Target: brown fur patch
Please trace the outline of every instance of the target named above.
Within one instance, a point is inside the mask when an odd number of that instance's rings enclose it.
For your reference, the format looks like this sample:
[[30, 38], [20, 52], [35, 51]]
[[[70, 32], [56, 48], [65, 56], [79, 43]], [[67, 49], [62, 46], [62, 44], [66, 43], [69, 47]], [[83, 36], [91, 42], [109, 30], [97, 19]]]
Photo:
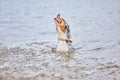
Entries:
[[65, 22], [63, 18], [62, 21], [59, 25], [59, 27], [60, 27], [62, 32], [65, 32], [66, 27], [67, 29]]

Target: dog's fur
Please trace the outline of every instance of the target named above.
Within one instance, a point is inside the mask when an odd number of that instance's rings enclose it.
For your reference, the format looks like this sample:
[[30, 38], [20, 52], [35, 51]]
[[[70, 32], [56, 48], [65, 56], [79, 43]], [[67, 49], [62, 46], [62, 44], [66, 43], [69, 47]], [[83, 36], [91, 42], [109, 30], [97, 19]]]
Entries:
[[53, 51], [58, 52], [63, 52], [67, 54], [71, 53], [72, 49], [72, 44], [71, 46], [72, 41], [69, 39], [71, 39], [69, 26], [66, 22], [60, 15], [59, 13], [56, 17], [55, 19], [54, 17], [54, 21], [56, 25], [56, 29], [58, 34], [58, 43], [56, 47], [56, 48], [53, 49]]

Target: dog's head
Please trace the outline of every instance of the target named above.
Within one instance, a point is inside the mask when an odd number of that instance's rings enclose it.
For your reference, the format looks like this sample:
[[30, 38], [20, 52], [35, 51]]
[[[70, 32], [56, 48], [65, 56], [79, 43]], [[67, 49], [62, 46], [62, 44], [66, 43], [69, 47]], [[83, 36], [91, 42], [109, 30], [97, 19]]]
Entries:
[[56, 27], [60, 27], [60, 30], [63, 32], [65, 32], [65, 30], [67, 27], [65, 26], [67, 26], [65, 21], [60, 15], [59, 13], [56, 17], [55, 19], [54, 17], [54, 19], [56, 26]]
[[60, 16], [60, 15], [59, 13], [56, 17], [55, 19], [54, 17], [55, 23], [60, 24], [61, 24], [62, 20], [63, 20]]

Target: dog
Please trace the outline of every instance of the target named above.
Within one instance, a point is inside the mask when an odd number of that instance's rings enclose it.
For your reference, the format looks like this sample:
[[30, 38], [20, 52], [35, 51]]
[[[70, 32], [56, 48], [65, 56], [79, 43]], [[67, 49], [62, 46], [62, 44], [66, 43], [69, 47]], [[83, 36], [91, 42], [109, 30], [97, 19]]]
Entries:
[[53, 49], [54, 52], [66, 53], [66, 55], [69, 55], [71, 53], [73, 49], [71, 44], [72, 42], [70, 34], [70, 30], [69, 26], [66, 22], [60, 15], [59, 13], [56, 17], [55, 19], [54, 17], [54, 21], [56, 25], [56, 30], [58, 34], [58, 42], [56, 48]]

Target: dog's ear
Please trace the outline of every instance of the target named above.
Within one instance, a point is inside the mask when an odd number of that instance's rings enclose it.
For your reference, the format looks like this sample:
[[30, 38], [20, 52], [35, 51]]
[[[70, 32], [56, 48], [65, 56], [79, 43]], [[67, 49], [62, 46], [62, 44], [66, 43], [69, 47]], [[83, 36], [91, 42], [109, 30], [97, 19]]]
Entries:
[[70, 32], [69, 26], [68, 24], [67, 30], [68, 28], [68, 32]]

